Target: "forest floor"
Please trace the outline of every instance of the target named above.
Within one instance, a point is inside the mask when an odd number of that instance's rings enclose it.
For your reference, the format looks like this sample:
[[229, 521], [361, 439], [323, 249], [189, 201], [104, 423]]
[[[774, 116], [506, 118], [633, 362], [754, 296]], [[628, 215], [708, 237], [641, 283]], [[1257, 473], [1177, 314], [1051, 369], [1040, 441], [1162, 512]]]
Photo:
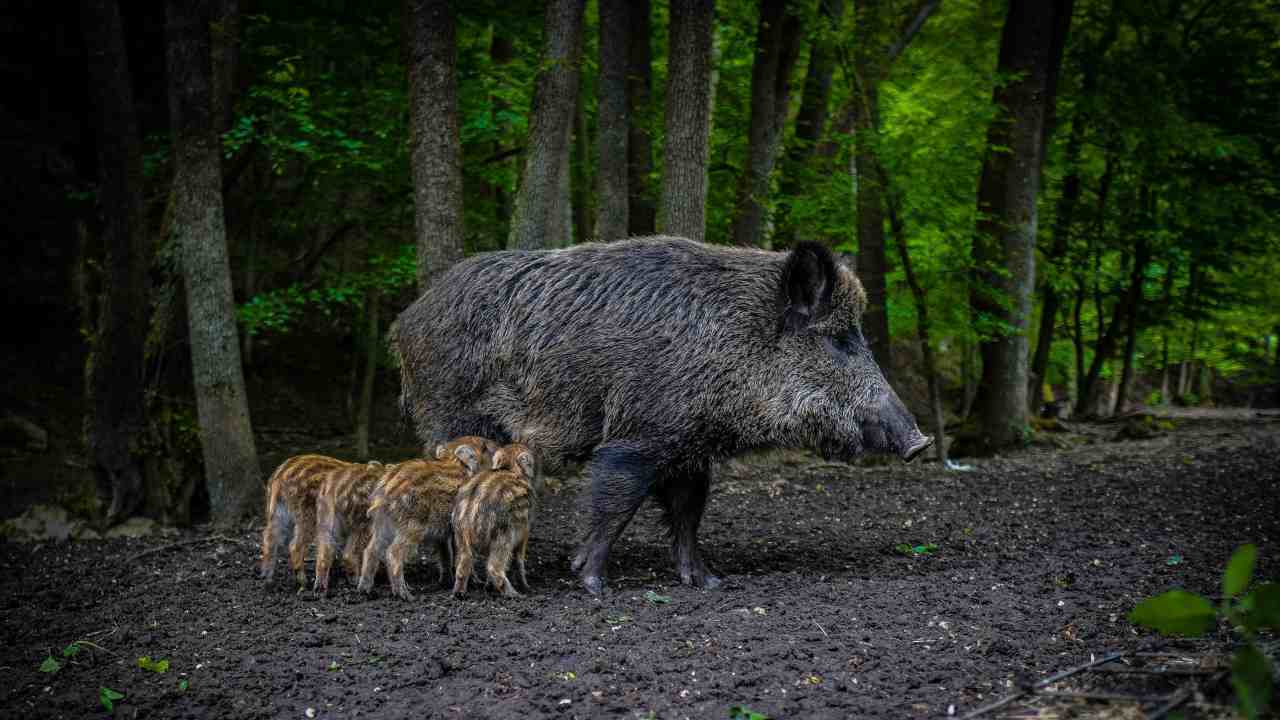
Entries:
[[[672, 573], [662, 529], [653, 513], [642, 513], [613, 551], [610, 594], [598, 599], [583, 591], [567, 567], [579, 521], [580, 476], [551, 482], [536, 518], [529, 566], [532, 594], [506, 600], [483, 588], [458, 601], [434, 587], [434, 568], [422, 562], [407, 574], [419, 597], [411, 603], [391, 598], [383, 585], [367, 600], [341, 579], [328, 599], [295, 593], [283, 578], [266, 587], [253, 575], [257, 536], [253, 528], [220, 536], [201, 528], [179, 536], [0, 546], [0, 715], [13, 718], [102, 716], [102, 687], [115, 690], [116, 717], [697, 717], [726, 718], [735, 705], [774, 717], [957, 717], [1056, 672], [1111, 652], [1158, 648], [1164, 642], [1134, 630], [1125, 615], [1142, 598], [1178, 586], [1215, 597], [1224, 562], [1239, 543], [1256, 542], [1261, 552], [1257, 576], [1280, 578], [1280, 421], [1244, 412], [1179, 417], [1173, 430], [1142, 441], [1117, 441], [1120, 424], [1072, 425], [1061, 441], [1002, 458], [973, 461], [969, 472], [944, 471], [935, 463], [846, 466], [795, 453], [774, 453], [731, 462], [719, 469], [701, 539], [711, 563], [727, 582], [717, 592], [681, 587]], [[316, 439], [281, 431], [265, 434], [265, 461], [317, 447]], [[1077, 706], [1056, 716], [1140, 717], [1114, 704]], [[1174, 646], [1185, 654], [1222, 652], [1230, 636], [1225, 629], [1211, 641]], [[938, 546], [918, 558], [894, 550], [899, 544]], [[139, 668], [142, 657], [169, 662], [164, 674]], [[50, 654], [62, 665], [56, 673], [39, 671]], [[64, 659], [62, 649], [78, 641], [79, 652]]]

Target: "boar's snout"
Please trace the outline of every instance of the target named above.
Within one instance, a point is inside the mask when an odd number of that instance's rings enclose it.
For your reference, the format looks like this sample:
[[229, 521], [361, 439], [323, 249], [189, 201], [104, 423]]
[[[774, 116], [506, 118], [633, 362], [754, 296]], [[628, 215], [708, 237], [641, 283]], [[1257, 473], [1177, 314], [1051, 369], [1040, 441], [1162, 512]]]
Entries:
[[880, 446], [881, 451], [896, 452], [907, 462], [911, 461], [932, 445], [934, 439], [920, 431], [912, 415], [890, 389], [888, 396], [880, 402], [877, 427], [870, 433], [871, 447]]
[[902, 452], [902, 456], [905, 462], [910, 462], [932, 445], [934, 441], [932, 437], [921, 433], [917, 428], [914, 432], [916, 437], [912, 443], [907, 446]]

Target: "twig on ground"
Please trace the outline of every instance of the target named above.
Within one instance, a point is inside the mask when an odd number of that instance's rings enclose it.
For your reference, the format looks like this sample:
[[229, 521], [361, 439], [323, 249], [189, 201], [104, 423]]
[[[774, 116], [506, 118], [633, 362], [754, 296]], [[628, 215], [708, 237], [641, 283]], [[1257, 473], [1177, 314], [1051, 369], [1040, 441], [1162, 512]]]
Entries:
[[829, 634], [825, 630], [816, 620], [812, 621], [823, 634], [825, 636], [829, 638]]
[[176, 542], [153, 548], [144, 551], [136, 554], [126, 559], [126, 564], [130, 564], [146, 556], [182, 547], [206, 542], [217, 541], [236, 543], [243, 543], [248, 544], [246, 540], [220, 535], [212, 535], [205, 537]]

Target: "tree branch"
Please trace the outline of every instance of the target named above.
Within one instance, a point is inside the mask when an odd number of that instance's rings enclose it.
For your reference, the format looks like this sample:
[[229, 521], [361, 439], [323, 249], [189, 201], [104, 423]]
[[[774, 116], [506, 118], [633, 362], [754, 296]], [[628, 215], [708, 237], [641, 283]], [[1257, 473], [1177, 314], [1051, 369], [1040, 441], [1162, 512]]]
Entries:
[[888, 70], [912, 41], [941, 3], [941, 0], [921, 0], [914, 13], [907, 19], [899, 33], [898, 39], [888, 48], [882, 66], [882, 73], [887, 74]]

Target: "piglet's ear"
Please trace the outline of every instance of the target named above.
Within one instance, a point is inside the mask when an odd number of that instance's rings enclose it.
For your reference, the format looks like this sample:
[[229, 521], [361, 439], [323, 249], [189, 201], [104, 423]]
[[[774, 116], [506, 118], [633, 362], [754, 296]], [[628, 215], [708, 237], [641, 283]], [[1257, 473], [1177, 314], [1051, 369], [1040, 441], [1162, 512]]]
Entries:
[[534, 458], [531, 452], [526, 451], [519, 454], [516, 461], [522, 472], [527, 477], [532, 479], [535, 475], [535, 463]]
[[506, 458], [506, 453], [504, 449], [499, 449], [493, 452], [491, 469], [495, 470], [502, 469], [505, 465], [507, 461]]
[[447, 454], [447, 448], [445, 444], [440, 444], [436, 446], [434, 454], [436, 459], [444, 459]]
[[794, 331], [802, 329], [825, 316], [830, 310], [832, 293], [838, 277], [838, 271], [834, 257], [830, 250], [821, 244], [810, 242], [801, 242], [787, 256], [781, 279], [781, 294], [784, 305], [781, 321], [783, 331]]
[[461, 445], [454, 450], [454, 457], [460, 461], [469, 471], [474, 473], [479, 467], [480, 459], [475, 449], [467, 445]]

